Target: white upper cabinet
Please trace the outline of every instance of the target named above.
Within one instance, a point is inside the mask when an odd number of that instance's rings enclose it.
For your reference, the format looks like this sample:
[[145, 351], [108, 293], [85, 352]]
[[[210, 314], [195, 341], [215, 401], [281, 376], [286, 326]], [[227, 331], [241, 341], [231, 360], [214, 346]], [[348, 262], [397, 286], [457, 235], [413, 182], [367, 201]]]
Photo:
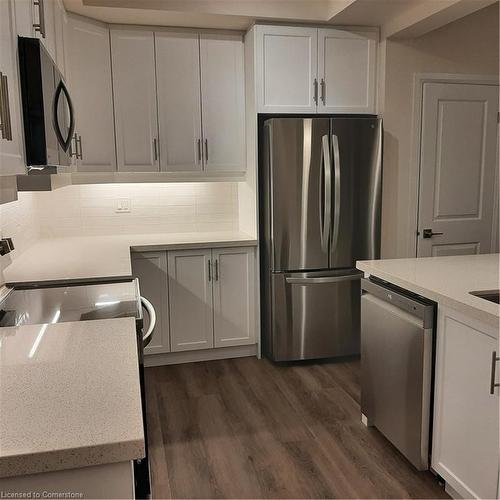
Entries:
[[13, 0], [0, 0], [0, 123], [0, 175], [9, 175], [25, 173], [24, 150], [21, 126], [21, 112], [18, 74], [17, 51], [16, 20], [16, 7]]
[[376, 113], [376, 61], [378, 33], [372, 29], [360, 30], [328, 29], [299, 27], [258, 25], [254, 28], [255, 40], [255, 67], [257, 112], [265, 113]]
[[315, 113], [317, 105], [317, 28], [278, 26], [264, 26], [256, 26], [256, 85], [258, 112], [265, 113]]
[[157, 84], [159, 131], [160, 157], [160, 170], [179, 172], [202, 170], [202, 142], [200, 86], [199, 49], [199, 37], [198, 33], [171, 31], [155, 33]]
[[69, 90], [72, 96], [75, 110], [76, 132], [79, 140], [75, 151], [78, 155], [77, 166], [79, 171], [112, 171], [116, 170], [114, 124], [109, 32], [105, 24], [70, 14], [68, 18], [68, 34], [67, 38]]
[[65, 51], [67, 50], [65, 36], [67, 17], [62, 0], [55, 0], [54, 18], [55, 26], [55, 47], [56, 63], [63, 77], [66, 77], [66, 60]]
[[375, 96], [377, 40], [378, 35], [376, 31], [352, 32], [335, 29], [318, 29], [318, 68], [319, 90], [318, 113], [375, 113]]
[[111, 47], [113, 74], [113, 81], [117, 159], [118, 171], [146, 172], [159, 170], [158, 130], [157, 115], [154, 40], [152, 32], [141, 30], [113, 30], [111, 32]]
[[34, 17], [35, 11], [38, 7], [34, 5], [33, 0], [14, 0], [15, 8], [15, 18], [17, 30], [17, 34], [20, 36], [31, 37], [35, 36]]
[[244, 49], [242, 37], [238, 35], [208, 34], [200, 34], [201, 73], [201, 85], [203, 128], [203, 153], [205, 170], [210, 172], [217, 171], [244, 171], [246, 167], [245, 132], [245, 101], [244, 78]]

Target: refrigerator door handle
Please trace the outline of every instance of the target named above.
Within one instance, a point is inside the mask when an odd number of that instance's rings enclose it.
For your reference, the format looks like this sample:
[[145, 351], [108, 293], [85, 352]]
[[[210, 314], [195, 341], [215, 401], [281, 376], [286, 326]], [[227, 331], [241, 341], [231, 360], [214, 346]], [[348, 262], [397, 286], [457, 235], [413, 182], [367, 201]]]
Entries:
[[319, 195], [320, 203], [321, 239], [321, 245], [324, 252], [328, 252], [328, 246], [331, 223], [331, 162], [329, 140], [328, 135], [324, 135], [322, 138], [322, 166], [322, 175], [320, 175], [320, 191]]
[[336, 135], [332, 135], [333, 155], [334, 159], [333, 164], [334, 192], [333, 226], [332, 249], [336, 249], [339, 235], [340, 215], [340, 196], [341, 188], [340, 184], [341, 180], [341, 175], [340, 156], [338, 138]]
[[363, 274], [350, 274], [352, 275], [338, 276], [309, 277], [286, 277], [286, 283], [291, 284], [303, 285], [316, 284], [323, 284], [343, 282], [356, 280], [360, 280]]

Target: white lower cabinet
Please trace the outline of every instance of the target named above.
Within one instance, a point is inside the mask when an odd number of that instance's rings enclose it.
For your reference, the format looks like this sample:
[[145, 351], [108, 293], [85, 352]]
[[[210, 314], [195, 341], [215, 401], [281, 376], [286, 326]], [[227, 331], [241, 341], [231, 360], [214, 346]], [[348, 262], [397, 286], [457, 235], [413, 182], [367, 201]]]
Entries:
[[[499, 389], [494, 387], [493, 395], [490, 393], [493, 367], [492, 358], [494, 352], [498, 352], [498, 332], [492, 327], [480, 323], [451, 310], [440, 308], [438, 314], [438, 325], [437, 336], [433, 443], [432, 450], [432, 468], [463, 498], [496, 498], [499, 462]], [[494, 382], [498, 382], [498, 376]]]
[[169, 304], [171, 335], [171, 352], [212, 348], [214, 344], [213, 339], [212, 290], [211, 249], [198, 249], [194, 250], [168, 251], [169, 283]]
[[214, 266], [213, 283], [214, 331], [214, 339], [215, 347], [220, 347], [250, 344], [255, 342], [255, 263], [254, 252], [246, 248], [224, 248], [212, 250], [212, 254]]
[[145, 350], [145, 354], [161, 354], [203, 350], [215, 348], [251, 345], [256, 343], [256, 277], [255, 250], [251, 247], [229, 247], [225, 248], [176, 250], [153, 252], [133, 252], [132, 257], [133, 275], [139, 279], [141, 294], [152, 302], [157, 314], [157, 324], [152, 341]]
[[[165, 252], [134, 252], [132, 255], [132, 270], [134, 277], [139, 278], [140, 294], [153, 304], [156, 314], [157, 321], [154, 334], [149, 344], [145, 349], [145, 354], [153, 354], [170, 352], [169, 320], [168, 315], [168, 288], [167, 265], [167, 257]], [[149, 324], [149, 318], [144, 317], [144, 331], [147, 331]]]

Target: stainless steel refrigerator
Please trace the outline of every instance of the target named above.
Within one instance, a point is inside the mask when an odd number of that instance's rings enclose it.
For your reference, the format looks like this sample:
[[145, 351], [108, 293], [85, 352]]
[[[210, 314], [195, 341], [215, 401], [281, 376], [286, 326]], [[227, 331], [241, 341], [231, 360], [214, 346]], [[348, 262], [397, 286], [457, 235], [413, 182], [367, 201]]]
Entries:
[[356, 260], [379, 258], [380, 247], [380, 222], [382, 167], [382, 123], [377, 117], [344, 117], [294, 118], [269, 118], [264, 122], [261, 135], [260, 198], [261, 283], [262, 332], [264, 355], [276, 361], [334, 357], [360, 354], [360, 274], [355, 268]]

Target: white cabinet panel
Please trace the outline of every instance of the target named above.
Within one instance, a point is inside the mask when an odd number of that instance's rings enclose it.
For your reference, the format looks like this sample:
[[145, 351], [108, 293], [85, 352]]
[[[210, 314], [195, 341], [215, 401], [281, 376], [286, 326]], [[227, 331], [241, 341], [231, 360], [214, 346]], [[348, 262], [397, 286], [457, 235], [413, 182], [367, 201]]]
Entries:
[[20, 36], [31, 37], [35, 36], [35, 31], [33, 26], [34, 22], [34, 11], [35, 7], [32, 0], [15, 0], [15, 17], [17, 29], [17, 34]]
[[39, 6], [35, 6], [34, 17], [37, 23], [41, 24], [41, 30], [36, 31], [36, 36], [40, 39], [53, 60], [56, 61], [56, 46], [55, 23], [55, 6], [56, 0], [43, 0]]
[[[166, 252], [132, 252], [132, 269], [133, 275], [139, 279], [139, 286], [141, 295], [150, 301], [155, 309], [157, 320], [152, 339], [149, 344], [145, 349], [145, 354], [153, 354], [170, 352], [169, 322], [168, 315], [168, 294], [167, 257]], [[144, 333], [149, 325], [149, 319], [146, 314], [144, 321]]]
[[256, 51], [257, 111], [263, 113], [315, 113], [317, 107], [315, 81], [317, 85], [317, 29], [304, 27], [268, 26], [256, 26]]
[[1, 112], [1, 120], [2, 128], [0, 132], [0, 175], [9, 175], [25, 173], [24, 150], [21, 126], [21, 113], [18, 74], [17, 41], [16, 30], [15, 5], [13, 0], [0, 0], [0, 71], [2, 75], [1, 90], [3, 97], [8, 104]]
[[116, 145], [118, 170], [139, 172], [158, 171], [159, 167], [158, 150], [158, 134], [155, 71], [154, 44], [153, 33], [141, 30], [124, 30], [112, 29], [111, 34], [111, 45], [115, 110]]
[[112, 88], [109, 31], [104, 24], [69, 14], [68, 19], [68, 66], [69, 86], [75, 110], [76, 122], [76, 130], [81, 139], [81, 158], [77, 163], [79, 171], [114, 171], [116, 167]]
[[211, 265], [211, 250], [207, 249], [197, 250], [168, 251], [169, 300], [171, 347], [172, 352], [213, 348], [212, 286]]
[[200, 39], [201, 69], [201, 84], [204, 149], [203, 147], [205, 171], [244, 171], [246, 167], [245, 136], [245, 102], [244, 79], [244, 50], [243, 41], [241, 35], [201, 34]]
[[440, 308], [438, 314], [433, 444], [432, 453], [432, 466], [463, 498], [494, 498], [496, 493], [498, 469], [499, 409], [498, 388], [494, 394], [490, 394], [491, 365], [492, 353], [498, 350], [498, 341], [492, 328], [477, 323], [450, 310]]
[[319, 92], [318, 113], [375, 113], [376, 77], [377, 33], [373, 31], [359, 32], [352, 32], [335, 29], [318, 29], [318, 64]]
[[67, 21], [66, 12], [62, 0], [55, 0], [54, 23], [55, 21], [55, 48], [56, 62], [59, 69], [65, 78], [66, 76], [66, 61], [65, 52], [66, 48], [65, 43], [65, 25]]
[[157, 84], [160, 152], [160, 170], [173, 172], [184, 171], [202, 171], [201, 143], [202, 139], [201, 122], [199, 49], [199, 37], [198, 33], [172, 31], [155, 33]]
[[213, 286], [214, 302], [214, 331], [215, 347], [221, 347], [251, 344], [255, 342], [255, 256], [253, 248], [226, 248], [213, 250], [213, 257], [215, 266]]

